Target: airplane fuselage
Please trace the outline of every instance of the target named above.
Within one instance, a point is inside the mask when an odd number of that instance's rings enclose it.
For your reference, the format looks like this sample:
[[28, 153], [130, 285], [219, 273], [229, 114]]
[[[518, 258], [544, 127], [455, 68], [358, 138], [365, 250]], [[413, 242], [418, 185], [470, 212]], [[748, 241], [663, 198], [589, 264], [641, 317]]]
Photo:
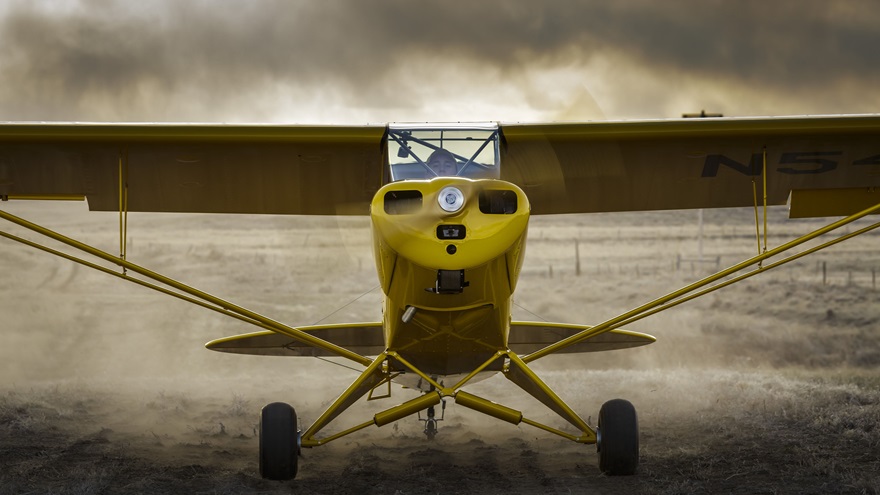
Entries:
[[436, 178], [432, 180], [401, 181], [386, 185], [377, 192], [371, 206], [373, 250], [381, 286], [384, 293], [383, 324], [387, 346], [430, 375], [450, 375], [469, 372], [498, 351], [506, 348], [510, 322], [510, 304], [523, 260], [530, 205], [521, 189], [507, 182], [489, 179]]

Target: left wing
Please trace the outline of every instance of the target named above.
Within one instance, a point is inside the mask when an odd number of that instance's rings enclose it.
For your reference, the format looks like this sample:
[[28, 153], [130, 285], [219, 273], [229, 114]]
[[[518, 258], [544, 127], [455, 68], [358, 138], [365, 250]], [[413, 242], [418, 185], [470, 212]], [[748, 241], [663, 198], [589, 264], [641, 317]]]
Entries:
[[560, 124], [509, 124], [503, 126], [502, 178], [520, 186], [530, 199], [533, 214], [736, 207], [754, 205], [753, 180], [759, 203], [763, 203], [763, 173], [766, 151], [767, 204], [784, 205], [793, 191], [791, 216], [824, 216], [852, 214], [880, 202], [880, 159], [880, 115], [864, 116], [694, 119]]

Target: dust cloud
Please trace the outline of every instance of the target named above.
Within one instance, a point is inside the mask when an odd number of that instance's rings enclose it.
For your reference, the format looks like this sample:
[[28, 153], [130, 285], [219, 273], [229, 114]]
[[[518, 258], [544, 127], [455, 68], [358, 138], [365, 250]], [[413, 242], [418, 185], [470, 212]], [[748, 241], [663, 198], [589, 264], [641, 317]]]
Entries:
[[[265, 358], [211, 353], [201, 346], [208, 340], [257, 329], [1, 239], [0, 264], [6, 283], [0, 289], [3, 344], [0, 348], [0, 435], [3, 439], [0, 493], [39, 492], [72, 493], [133, 492], [169, 493], [257, 491], [282, 494], [292, 488], [315, 493], [535, 493], [819, 492], [880, 493], [880, 385], [875, 372], [880, 360], [880, 293], [876, 288], [878, 235], [870, 235], [628, 326], [658, 336], [657, 343], [642, 348], [598, 354], [552, 356], [535, 363], [536, 371], [577, 411], [594, 423], [601, 402], [618, 397], [630, 399], [639, 410], [642, 458], [639, 475], [614, 479], [599, 474], [595, 449], [556, 438], [528, 426], [500, 423], [449, 402], [436, 442], [425, 441], [415, 417], [360, 432], [302, 454], [299, 479], [285, 484], [258, 478], [256, 429], [260, 407], [278, 399], [293, 404], [304, 423], [314, 419], [357, 375], [340, 360]], [[289, 324], [379, 320], [381, 298], [370, 251], [367, 219], [130, 214], [128, 259]], [[515, 297], [514, 319], [598, 323], [754, 253], [753, 212], [728, 210], [706, 213], [703, 261], [699, 261], [695, 212], [540, 217], [532, 219], [526, 262]], [[116, 215], [86, 212], [85, 205], [7, 203], [4, 209], [114, 253], [119, 247]], [[566, 424], [500, 376], [468, 387], [469, 391], [523, 411], [526, 416], [565, 430]], [[340, 430], [415, 394], [395, 386], [391, 399], [359, 403], [339, 419]], [[790, 221], [774, 209], [771, 221], [772, 240], [791, 238], [819, 226], [815, 221]], [[35, 235], [4, 224], [4, 230], [33, 239]], [[581, 260], [574, 257], [576, 238]]]

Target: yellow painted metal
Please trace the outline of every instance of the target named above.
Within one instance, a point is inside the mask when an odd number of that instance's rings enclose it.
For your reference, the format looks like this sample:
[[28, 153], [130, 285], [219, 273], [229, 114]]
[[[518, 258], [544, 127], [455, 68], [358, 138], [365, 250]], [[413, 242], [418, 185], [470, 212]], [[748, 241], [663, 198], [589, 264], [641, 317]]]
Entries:
[[319, 439], [309, 438], [310, 439], [301, 438], [301, 447], [311, 448], [326, 444], [332, 441], [343, 437], [368, 427], [375, 425], [374, 421], [370, 420], [335, 434]]
[[[401, 181], [386, 185], [374, 196], [370, 212], [373, 229], [373, 248], [381, 287], [386, 296], [383, 311], [386, 342], [390, 351], [396, 352], [412, 366], [428, 376], [462, 374], [470, 373], [500, 350], [506, 349], [510, 320], [510, 301], [522, 264], [529, 213], [529, 202], [522, 190], [512, 184], [496, 180], [476, 180], [454, 177], [443, 177], [430, 180]], [[495, 214], [480, 211], [480, 193], [488, 190], [505, 190], [516, 196], [517, 211], [509, 214]], [[418, 192], [423, 200], [415, 211], [399, 214], [385, 206], [386, 197], [400, 194], [404, 191]], [[439, 270], [463, 271], [467, 286], [456, 293], [435, 293]], [[441, 210], [438, 198], [439, 192], [446, 187], [457, 187], [464, 195], [464, 207], [452, 213]], [[441, 225], [458, 225], [464, 227], [466, 234], [463, 239], [439, 239], [436, 229]], [[416, 312], [404, 321], [403, 315], [411, 306]]]
[[[431, 180], [402, 181], [386, 185], [375, 194], [371, 207], [374, 252], [381, 287], [386, 296], [383, 310], [386, 342], [390, 351], [395, 351], [411, 365], [428, 376], [462, 374], [470, 373], [501, 350], [506, 349], [510, 318], [510, 301], [522, 264], [530, 204], [524, 193], [515, 185], [502, 181], [444, 177]], [[487, 190], [504, 190], [516, 195], [517, 211], [510, 214], [491, 214], [480, 210], [480, 193]], [[385, 207], [386, 195], [393, 196], [404, 191], [418, 192], [423, 200], [415, 211], [399, 214]], [[463, 271], [468, 286], [457, 293], [434, 293], [439, 270]], [[439, 191], [449, 186], [458, 188], [464, 196], [464, 206], [452, 214], [441, 209], [438, 199]], [[439, 225], [458, 225], [464, 227], [466, 234], [463, 239], [439, 239], [436, 231]], [[415, 308], [415, 314], [404, 322], [403, 315], [409, 307]]]
[[[761, 232], [759, 224], [758, 209], [758, 201], [757, 197], [756, 184], [753, 178], [752, 185], [754, 201], [755, 223], [756, 230], [757, 252], [759, 255], [767, 251], [767, 234], [768, 236], [767, 205], [768, 198], [767, 191], [767, 151], [765, 146], [762, 153], [763, 160], [762, 178], [763, 182], [763, 250], [761, 244]], [[762, 265], [762, 261], [758, 261], [759, 269]]]
[[757, 252], [760, 256], [761, 252], [761, 241], [760, 232], [759, 215], [757, 195], [756, 183], [754, 179], [752, 181], [752, 188], [754, 203], [754, 208], [755, 222], [756, 234]]
[[313, 438], [318, 432], [346, 409], [355, 401], [383, 380], [382, 366], [387, 357], [384, 353], [376, 358], [361, 374], [302, 435], [303, 446], [310, 445], [312, 441], [318, 441]]
[[374, 414], [374, 420], [375, 424], [380, 427], [386, 425], [410, 415], [436, 405], [440, 403], [441, 397], [438, 392], [428, 392], [421, 396], [384, 411]]
[[763, 149], [763, 167], [762, 171], [763, 187], [763, 210], [764, 232], [764, 237], [763, 252], [767, 251], [768, 222], [767, 211], [768, 202], [767, 183], [767, 151], [765, 146]]
[[195, 297], [258, 322], [272, 330], [279, 332], [306, 343], [318, 347], [366, 366], [370, 364], [372, 360], [292, 327], [286, 325], [202, 291], [196, 289], [179, 282], [90, 246], [23, 219], [0, 210], [0, 217], [6, 220], [99, 258], [127, 269]]
[[507, 422], [516, 425], [522, 421], [523, 417], [521, 412], [466, 392], [462, 391], [458, 391], [455, 395], [455, 403]]
[[560, 349], [607, 331], [637, 315], [663, 305], [696, 290], [764, 260], [777, 255], [806, 242], [880, 210], [880, 203], [872, 207], [816, 230], [799, 238], [737, 264], [733, 266], [652, 301], [595, 326], [528, 355], [522, 358], [527, 363], [553, 353]]
[[532, 420], [523, 417], [522, 422], [562, 437], [579, 443], [590, 444], [595, 444], [597, 440], [595, 434], [592, 435], [586, 434], [579, 436], [573, 435]]
[[[391, 383], [394, 378], [400, 374], [396, 373], [394, 374], [390, 374], [381, 382], [370, 390], [369, 395], [368, 393], [367, 401], [379, 400], [387, 398], [390, 398], [392, 394]], [[384, 385], [387, 387], [385, 393], [381, 395], [373, 395], [375, 390]]]
[[[472, 268], [504, 255], [526, 230], [529, 215], [528, 202], [523, 192], [515, 185], [495, 180], [476, 180], [454, 177], [443, 177], [428, 181], [405, 181], [388, 184], [375, 194], [371, 207], [371, 215], [376, 236], [375, 241], [383, 242], [390, 249], [410, 262], [419, 266], [450, 270]], [[479, 210], [479, 192], [486, 189], [491, 190], [504, 189], [517, 193], [518, 211], [513, 214], [485, 214]], [[422, 195], [422, 204], [418, 210], [409, 214], [390, 214], [385, 211], [385, 195], [402, 191], [419, 191]], [[452, 213], [440, 209], [438, 193], [447, 186], [453, 186], [461, 190], [465, 199], [463, 209]], [[442, 224], [457, 224], [466, 227], [466, 239], [440, 240], [436, 234], [436, 227]], [[460, 248], [454, 255], [448, 254], [447, 248], [450, 244]], [[388, 274], [380, 273], [383, 288], [387, 286]]]
[[[126, 258], [127, 229], [128, 199], [128, 187], [126, 177], [126, 167], [124, 154], [120, 151], [119, 158], [119, 167], [118, 171], [119, 183], [119, 215], [120, 237], [120, 253], [119, 257], [124, 261]], [[126, 274], [126, 270], [123, 266], [123, 274]]]
[[[488, 359], [481, 365], [476, 368], [456, 383], [450, 390], [456, 390], [463, 386], [468, 382], [475, 376], [497, 360], [506, 354], [504, 351], [497, 351], [493, 356]], [[452, 394], [444, 393], [444, 395], [450, 395]]]
[[394, 351], [386, 351], [386, 355], [393, 358], [400, 363], [423, 379], [438, 390], [442, 390], [445, 388], [432, 378], [416, 367], [411, 363]]
[[[508, 356], [511, 361], [510, 369], [504, 374], [524, 390], [553, 410], [558, 414], [587, 435], [595, 435], [593, 431], [580, 416], [576, 413], [547, 385], [539, 378], [517, 354], [509, 351]], [[526, 380], [519, 379], [512, 373], [522, 373]]]

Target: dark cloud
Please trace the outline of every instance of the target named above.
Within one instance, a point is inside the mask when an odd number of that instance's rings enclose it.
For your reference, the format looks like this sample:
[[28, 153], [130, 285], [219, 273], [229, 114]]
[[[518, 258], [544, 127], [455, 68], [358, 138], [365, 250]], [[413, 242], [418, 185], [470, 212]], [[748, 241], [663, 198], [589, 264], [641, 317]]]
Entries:
[[310, 94], [339, 106], [370, 107], [379, 102], [403, 108], [420, 106], [415, 86], [442, 87], [444, 75], [425, 70], [431, 66], [467, 71], [476, 67], [493, 77], [471, 79], [475, 92], [490, 92], [499, 81], [516, 81], [525, 73], [563, 66], [582, 71], [597, 57], [613, 57], [648, 72], [701, 78], [720, 87], [741, 87], [757, 93], [815, 93], [829, 98], [844, 85], [873, 89], [880, 80], [880, 29], [880, 10], [873, 1], [655, 1], [637, 0], [616, 2], [559, 0], [539, 2], [415, 2], [403, 0], [299, 2], [268, 0], [244, 2], [192, 2], [156, 1], [132, 8], [128, 2], [104, 0], [67, 4], [60, 11], [47, 4], [20, 2], [7, 7], [0, 24], [0, 111], [3, 119], [64, 119], [109, 118], [132, 120], [228, 120], [273, 118], [273, 99], [286, 92], [305, 106]]

